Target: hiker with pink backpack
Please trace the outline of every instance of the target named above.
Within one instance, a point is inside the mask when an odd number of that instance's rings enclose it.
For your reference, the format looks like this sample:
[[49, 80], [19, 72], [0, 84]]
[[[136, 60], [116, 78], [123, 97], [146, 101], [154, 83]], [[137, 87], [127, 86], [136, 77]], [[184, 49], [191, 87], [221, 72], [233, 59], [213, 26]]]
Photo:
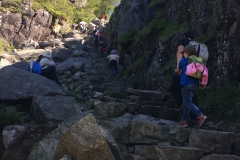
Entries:
[[[196, 116], [199, 122], [199, 128], [201, 128], [204, 124], [205, 123], [207, 118], [200, 110], [192, 101], [193, 96], [196, 94], [196, 90], [198, 89], [199, 85], [199, 79], [202, 78], [203, 73], [205, 70], [205, 75], [207, 72], [206, 67], [202, 64], [203, 62], [202, 58], [194, 56], [198, 53], [196, 53], [196, 49], [195, 47], [191, 45], [186, 45], [181, 53], [182, 55], [183, 53], [183, 57], [180, 61], [177, 68], [175, 70], [176, 73], [181, 74], [180, 84], [182, 93], [183, 101], [183, 107], [184, 105], [182, 118], [181, 120], [178, 124], [179, 126], [188, 127], [188, 125], [189, 115], [190, 111]], [[187, 68], [188, 66], [188, 72], [190, 72], [189, 69], [189, 65], [195, 65], [195, 64], [200, 66], [200, 69], [195, 69], [195, 71], [190, 74], [186, 75]], [[202, 85], [201, 84], [205, 84], [206, 86], [206, 76], [205, 78], [205, 83], [201, 83], [200, 85], [201, 89], [206, 87]], [[198, 73], [197, 72], [203, 72], [201, 73], [196, 74]], [[201, 76], [198, 75], [200, 74]]]

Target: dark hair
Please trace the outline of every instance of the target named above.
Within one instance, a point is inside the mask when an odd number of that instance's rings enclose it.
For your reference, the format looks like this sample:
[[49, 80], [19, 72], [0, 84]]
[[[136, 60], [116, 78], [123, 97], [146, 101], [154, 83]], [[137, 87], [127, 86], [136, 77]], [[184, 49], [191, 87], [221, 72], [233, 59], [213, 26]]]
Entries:
[[38, 59], [36, 61], [39, 63], [43, 56], [44, 55], [39, 55]]
[[187, 38], [194, 39], [194, 35], [189, 31], [185, 33], [184, 34], [185, 38]]
[[196, 57], [197, 54], [195, 49], [189, 52], [190, 51], [185, 52], [189, 55], [187, 56], [195, 55]]

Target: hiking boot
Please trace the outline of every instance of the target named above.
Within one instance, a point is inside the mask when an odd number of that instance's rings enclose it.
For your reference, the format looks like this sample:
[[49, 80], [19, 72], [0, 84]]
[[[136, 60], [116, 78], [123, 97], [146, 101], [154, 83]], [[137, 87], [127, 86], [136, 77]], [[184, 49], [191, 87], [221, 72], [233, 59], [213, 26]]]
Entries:
[[203, 127], [207, 121], [206, 122], [207, 116], [203, 115], [201, 115], [197, 117], [199, 121], [199, 129]]
[[177, 125], [185, 128], [189, 126], [188, 125], [186, 121], [182, 120], [180, 120], [180, 121]]

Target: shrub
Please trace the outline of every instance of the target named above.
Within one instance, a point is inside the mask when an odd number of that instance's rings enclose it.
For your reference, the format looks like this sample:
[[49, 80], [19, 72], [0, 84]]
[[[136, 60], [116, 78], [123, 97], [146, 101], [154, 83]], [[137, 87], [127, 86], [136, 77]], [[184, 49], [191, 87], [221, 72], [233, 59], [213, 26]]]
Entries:
[[14, 48], [13, 44], [11, 43], [9, 43], [5, 40], [1, 38], [0, 39], [0, 52], [4, 51], [8, 51], [9, 52], [13, 50]]
[[19, 121], [20, 117], [17, 111], [17, 108], [15, 107], [8, 107], [6, 111], [1, 111], [0, 114], [0, 126], [5, 126], [15, 122]]
[[199, 90], [198, 89], [198, 94], [199, 102], [200, 106], [211, 111], [211, 112], [216, 118], [216, 120], [224, 120], [230, 122], [240, 121], [240, 101], [239, 97], [240, 91], [240, 85], [237, 83], [232, 83], [220, 88], [212, 87], [208, 87], [211, 89]]

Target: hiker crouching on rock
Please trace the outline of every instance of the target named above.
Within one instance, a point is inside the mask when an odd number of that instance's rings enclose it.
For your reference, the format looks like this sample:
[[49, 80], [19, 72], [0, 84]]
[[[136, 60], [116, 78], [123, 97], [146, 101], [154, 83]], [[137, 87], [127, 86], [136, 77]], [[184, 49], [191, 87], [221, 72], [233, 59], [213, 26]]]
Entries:
[[192, 55], [196, 55], [196, 51], [194, 46], [188, 45], [182, 50], [184, 51], [180, 52], [183, 54], [183, 58], [180, 61], [177, 68], [175, 70], [176, 73], [180, 73], [181, 72], [180, 86], [181, 86], [183, 101], [183, 106], [184, 104], [182, 119], [178, 124], [180, 126], [184, 127], [188, 127], [189, 115], [190, 111], [192, 111], [195, 115], [197, 118], [199, 122], [199, 128], [201, 128], [204, 124], [206, 122], [206, 118], [207, 118], [193, 102], [192, 99], [195, 94], [199, 84], [199, 80], [197, 79], [186, 75], [186, 70], [188, 63], [188, 57]]
[[48, 50], [46, 50], [44, 54], [42, 56], [40, 62], [41, 67], [42, 65], [42, 70], [41, 75], [55, 82], [60, 86], [61, 86], [60, 82], [59, 82], [56, 72], [55, 64], [56, 65], [54, 61], [53, 61], [51, 57], [52, 57], [50, 51]]
[[117, 70], [117, 65], [119, 57], [115, 52], [111, 52], [109, 56], [107, 57], [110, 62], [109, 62], [110, 76], [114, 76]]

